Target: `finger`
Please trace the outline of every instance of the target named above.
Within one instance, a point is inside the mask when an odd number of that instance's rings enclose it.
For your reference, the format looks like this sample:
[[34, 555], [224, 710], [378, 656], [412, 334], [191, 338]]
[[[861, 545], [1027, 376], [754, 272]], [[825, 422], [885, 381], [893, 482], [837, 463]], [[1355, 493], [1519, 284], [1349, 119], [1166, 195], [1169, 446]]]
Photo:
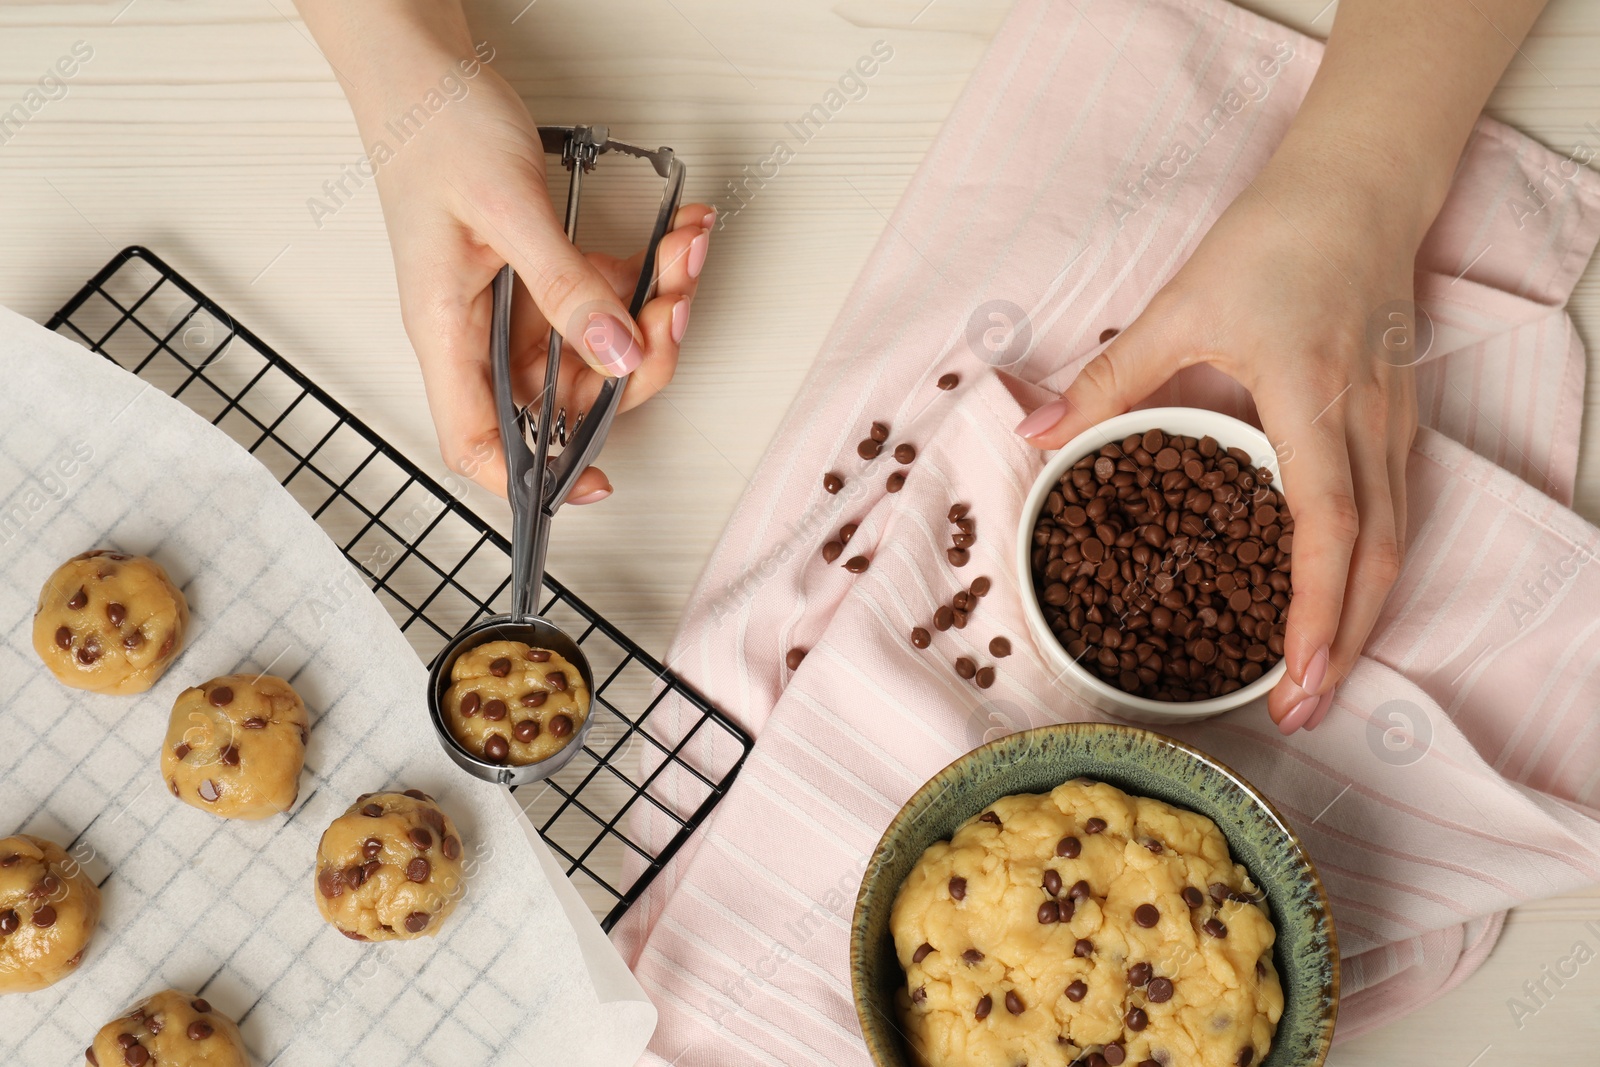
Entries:
[[613, 487], [601, 469], [593, 466], [586, 468], [575, 481], [565, 503], [573, 505], [583, 505], [595, 503], [611, 495], [613, 491]]
[[558, 328], [576, 353], [598, 373], [612, 378], [632, 372], [643, 359], [641, 338], [611, 284], [566, 237], [541, 183], [535, 186], [531, 172], [525, 184], [493, 195], [485, 206], [475, 209], [486, 224], [482, 238], [515, 269], [545, 320]]
[[1322, 693], [1327, 684], [1330, 649], [1336, 635], [1349, 576], [1351, 557], [1359, 531], [1359, 518], [1341, 409], [1327, 406], [1342, 387], [1296, 388], [1297, 383], [1277, 382], [1274, 387], [1253, 389], [1268, 436], [1281, 441], [1282, 489], [1294, 520], [1292, 598], [1285, 633], [1286, 676], [1269, 695], [1269, 714], [1286, 734], [1303, 726], [1315, 710], [1314, 695]]
[[[681, 219], [688, 212], [696, 220], [679, 226], [665, 234], [658, 248], [656, 264], [657, 286], [655, 295], [693, 295], [709, 249], [710, 225], [701, 225], [704, 219], [715, 220], [715, 212], [696, 205], [678, 212]], [[632, 296], [646, 251], [642, 250], [625, 259], [592, 253], [590, 259], [611, 283], [618, 294], [625, 299]]]
[[638, 316], [638, 323], [646, 338], [646, 358], [629, 379], [619, 410], [627, 411], [655, 395], [669, 383], [675, 372], [679, 356], [679, 346], [688, 325], [691, 302], [688, 296], [657, 296], [646, 304]]
[[1061, 398], [1039, 407], [1015, 427], [1014, 432], [1039, 448], [1054, 450], [1097, 423], [1128, 410], [1171, 378], [1186, 363], [1186, 355], [1170, 341], [1159, 310], [1154, 318], [1148, 310], [1097, 357], [1084, 366]]

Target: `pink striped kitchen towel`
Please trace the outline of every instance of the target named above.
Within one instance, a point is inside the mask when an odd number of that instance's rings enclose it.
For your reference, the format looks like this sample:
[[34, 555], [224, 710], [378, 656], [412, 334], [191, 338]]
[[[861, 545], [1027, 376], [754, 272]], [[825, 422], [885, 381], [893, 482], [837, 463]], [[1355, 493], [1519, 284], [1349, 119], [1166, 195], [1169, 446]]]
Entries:
[[[1217, 0], [1152, 0], [1088, 4], [1020, 0], [907, 191], [703, 575], [669, 658], [674, 667], [759, 738], [733, 790], [614, 935], [662, 1012], [651, 1064], [865, 1064], [847, 972], [849, 916], [866, 859], [897, 808], [935, 771], [989, 737], [1035, 725], [1097, 716], [1053, 683], [1026, 634], [1013, 573], [1012, 546], [1022, 498], [1044, 459], [1010, 432], [1028, 405], [1070, 381], [1108, 327], [1124, 327], [1172, 274], [1281, 138], [1319, 62], [1320, 43]], [[1270, 795], [1308, 845], [1329, 888], [1344, 958], [1341, 1038], [1390, 1022], [1452, 988], [1486, 958], [1509, 907], [1600, 881], [1600, 563], [1600, 532], [1571, 512], [1585, 356], [1563, 305], [1600, 236], [1600, 176], [1578, 165], [1595, 141], [1564, 157], [1486, 119], [1471, 140], [1451, 197], [1418, 259], [1417, 291], [1437, 330], [1427, 363], [1419, 369], [1422, 424], [1408, 470], [1414, 533], [1404, 571], [1369, 647], [1319, 730], [1283, 739], [1262, 712], [1234, 714], [1174, 733], [1228, 762]], [[1033, 342], [1010, 382], [982, 360], [968, 322], [990, 300], [1027, 310]], [[937, 634], [929, 652], [912, 650], [907, 633], [979, 574], [996, 586], [966, 629]], [[854, 447], [876, 419], [919, 450], [902, 493], [885, 493], [886, 461], [861, 462]], [[1247, 398], [1220, 376], [1194, 374], [1154, 398], [1252, 414]], [[959, 654], [984, 662], [996, 634], [1017, 648], [988, 691], [958, 679], [948, 665]], [[951, 502], [969, 502], [980, 535], [969, 566], [946, 564]], [[824, 561], [818, 549], [846, 523], [858, 524], [846, 554], [872, 559], [863, 575]], [[837, 496], [823, 491], [825, 471], [847, 477]], [[795, 669], [784, 662], [794, 647], [810, 651]], [[935, 388], [944, 373], [960, 375], [956, 390]]]

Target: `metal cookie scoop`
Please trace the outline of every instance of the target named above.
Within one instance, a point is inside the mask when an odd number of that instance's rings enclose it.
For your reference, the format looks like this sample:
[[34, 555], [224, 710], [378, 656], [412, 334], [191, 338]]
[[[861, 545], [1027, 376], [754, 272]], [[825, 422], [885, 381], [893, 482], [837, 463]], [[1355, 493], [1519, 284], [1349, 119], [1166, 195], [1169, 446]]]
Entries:
[[[525, 785], [556, 773], [581, 750], [596, 716], [593, 671], [577, 641], [538, 614], [551, 522], [578, 478], [600, 452], [625, 387], [626, 377], [606, 380], [589, 410], [578, 416], [575, 428], [569, 427], [565, 408], [556, 401], [563, 337], [551, 327], [544, 385], [537, 412], [518, 410], [512, 395], [509, 346], [514, 276], [509, 264], [496, 276], [492, 291], [491, 360], [496, 407], [507, 467], [507, 493], [513, 516], [511, 600], [510, 614], [487, 617], [458, 634], [435, 660], [430, 671], [428, 697], [430, 717], [442, 746], [457, 765], [478, 778], [511, 786]], [[514, 640], [561, 655], [579, 672], [590, 699], [589, 713], [565, 746], [543, 760], [521, 765], [493, 763], [467, 750], [452, 734], [445, 719], [444, 700], [456, 660], [466, 651], [493, 640]], [[686, 170], [668, 147], [651, 151], [609, 140], [604, 126], [539, 127], [545, 151], [559, 156], [570, 175], [564, 227], [569, 241], [576, 237], [581, 179], [602, 154], [618, 153], [648, 160], [666, 185], [628, 312], [635, 318], [654, 292], [658, 245], [672, 224], [682, 192]], [[563, 445], [558, 456], [551, 451], [552, 442]]]

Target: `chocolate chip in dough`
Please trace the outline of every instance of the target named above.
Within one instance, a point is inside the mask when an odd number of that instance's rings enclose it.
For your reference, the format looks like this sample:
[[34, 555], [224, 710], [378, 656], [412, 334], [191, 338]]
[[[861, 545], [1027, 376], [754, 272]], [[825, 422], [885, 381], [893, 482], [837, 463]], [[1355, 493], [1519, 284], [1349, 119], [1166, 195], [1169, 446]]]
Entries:
[[1087, 994], [1087, 985], [1081, 980], [1075, 980], [1066, 987], [1065, 994], [1068, 999], [1074, 1003], [1081, 1002]]
[[1077, 837], [1067, 836], [1058, 841], [1055, 851], [1056, 856], [1066, 858], [1077, 858], [1081, 851], [1081, 843]]
[[1127, 980], [1132, 987], [1142, 987], [1150, 981], [1153, 973], [1153, 968], [1148, 962], [1140, 961], [1128, 969]]
[[120, 627], [126, 618], [126, 609], [124, 605], [117, 603], [111, 603], [107, 605], [107, 613], [108, 619], [113, 626]]
[[1254, 1058], [1254, 1050], [1252, 1046], [1243, 1046], [1235, 1060], [1236, 1067], [1249, 1067]]
[[234, 744], [229, 744], [224, 746], [219, 752], [219, 760], [223, 765], [233, 767], [239, 766], [240, 760], [240, 754], [238, 749]]
[[1213, 938], [1221, 939], [1226, 938], [1228, 933], [1226, 925], [1214, 917], [1205, 921], [1202, 925], [1202, 930]]
[[965, 878], [960, 876], [953, 876], [948, 883], [948, 889], [950, 897], [954, 900], [959, 901], [963, 900], [966, 894], [967, 882]]
[[20, 918], [14, 909], [8, 909], [0, 914], [0, 935], [9, 935], [15, 932], [20, 926]]
[[1198, 888], [1191, 886], [1185, 886], [1181, 892], [1182, 898], [1187, 906], [1191, 909], [1198, 909], [1204, 904], [1204, 897]]
[[1021, 1015], [1025, 1009], [1024, 1003], [1014, 990], [1010, 990], [1006, 992], [1005, 1001], [1008, 1012], [1013, 1015]]
[[406, 930], [411, 933], [420, 933], [427, 927], [430, 921], [430, 917], [427, 913], [418, 911], [409, 914], [404, 923]]
[[499, 734], [492, 734], [485, 740], [484, 755], [489, 762], [496, 763], [504, 763], [509, 753], [509, 744], [505, 738]]
[[992, 1007], [992, 998], [986, 994], [978, 1001], [974, 1010], [974, 1019], [981, 1020], [987, 1018], [991, 1011]]
[[431, 863], [424, 857], [419, 856], [410, 861], [406, 869], [407, 879], [412, 882], [422, 883], [427, 881], [431, 873]]
[[453, 836], [446, 836], [441, 847], [443, 853], [446, 859], [453, 861], [459, 858], [462, 852], [461, 843], [457, 837]]
[[66, 606], [71, 610], [80, 610], [86, 606], [87, 602], [87, 595], [85, 589], [80, 587], [78, 591], [69, 599]]
[[1092, 940], [1081, 938], [1075, 941], [1074, 950], [1074, 956], [1080, 958], [1089, 958], [1093, 955], [1094, 947]]
[[215, 782], [210, 779], [203, 779], [197, 790], [199, 797], [209, 803], [215, 803], [220, 797], [220, 790]]
[[43, 929], [51, 927], [56, 923], [58, 916], [54, 907], [47, 904], [35, 910], [32, 916], [32, 924], [36, 927]]
[[1059, 897], [1063, 884], [1059, 872], [1051, 868], [1047, 868], [1042, 877], [1042, 888], [1052, 897]]
[[1156, 977], [1151, 980], [1146, 990], [1146, 997], [1152, 1003], [1163, 1003], [1171, 999], [1174, 991], [1174, 985], [1170, 978], [1163, 977]]
[[1085, 823], [1085, 832], [1091, 835], [1098, 834], [1104, 831], [1107, 827], [1106, 821], [1098, 817], [1091, 817]]
[[428, 829], [421, 827], [414, 827], [408, 831], [408, 837], [412, 844], [421, 851], [428, 851], [433, 846], [433, 836]]
[[482, 708], [483, 718], [488, 721], [501, 721], [506, 717], [507, 707], [504, 701], [497, 698], [487, 701]]
[[369, 860], [375, 859], [383, 851], [383, 845], [380, 839], [375, 837], [366, 839], [363, 843], [363, 847], [362, 852], [364, 859]]
[[77, 650], [76, 656], [81, 664], [90, 665], [98, 660], [101, 650], [96, 637], [90, 636]]
[[459, 710], [463, 717], [471, 717], [477, 713], [482, 704], [482, 699], [479, 693], [474, 691], [466, 694], [461, 700]]
[[550, 671], [546, 677], [546, 682], [549, 686], [551, 690], [558, 692], [567, 692], [569, 684], [566, 674], [562, 671]]
[[1122, 1045], [1117, 1043], [1111, 1043], [1103, 1047], [1100, 1054], [1105, 1063], [1110, 1067], [1119, 1067], [1126, 1060], [1126, 1052]]
[[264, 729], [268, 723], [264, 718], [252, 716], [244, 720], [241, 725], [243, 729], [255, 730]]
[[913, 964], [920, 964], [926, 956], [934, 950], [931, 944], [924, 942], [915, 951], [912, 958]]
[[214, 1027], [208, 1022], [201, 1020], [197, 1020], [190, 1023], [186, 1032], [190, 1041], [202, 1041], [214, 1035]]
[[504, 657], [500, 657], [492, 660], [488, 667], [490, 674], [496, 677], [506, 677], [509, 673], [511, 666], [510, 658]]
[[234, 698], [233, 690], [227, 686], [218, 686], [211, 690], [208, 696], [209, 702], [216, 707], [224, 707], [230, 704]]
[[1156, 926], [1160, 919], [1159, 911], [1154, 905], [1146, 903], [1138, 906], [1134, 913], [1134, 921], [1143, 928], [1152, 928]]
[[533, 662], [548, 662], [551, 657], [551, 651], [544, 649], [529, 649], [525, 654], [525, 658]]
[[1080, 879], [1074, 883], [1068, 892], [1068, 896], [1075, 901], [1079, 901], [1089, 899], [1092, 894], [1091, 887], [1087, 881]]
[[548, 693], [543, 690], [534, 690], [523, 694], [520, 698], [519, 703], [524, 707], [534, 708], [542, 706], [548, 700]]
[[1060, 917], [1059, 902], [1052, 899], [1041, 902], [1037, 910], [1036, 917], [1039, 924], [1045, 925], [1059, 923]]
[[383, 814], [383, 808], [378, 803], [368, 803], [363, 806], [361, 810], [361, 814], [366, 817], [376, 818]]
[[1148, 1024], [1148, 1014], [1142, 1009], [1136, 1006], [1129, 1008], [1124, 1017], [1124, 1022], [1127, 1029], [1137, 1032], [1145, 1029]]
[[150, 1052], [143, 1046], [136, 1043], [124, 1049], [124, 1058], [128, 1067], [142, 1067], [150, 1062]]
[[985, 957], [982, 952], [974, 948], [969, 948], [963, 952], [962, 957], [965, 962], [970, 965], [974, 965], [982, 961]]
[[191, 750], [191, 746], [181, 741], [174, 749], [174, 755], [177, 760], [183, 761]]
[[552, 717], [549, 723], [549, 728], [551, 735], [559, 738], [569, 736], [573, 731], [573, 720], [564, 713], [558, 713]]
[[517, 722], [513, 727], [513, 734], [517, 741], [524, 743], [530, 743], [538, 737], [540, 730], [540, 726], [537, 720], [527, 719]]

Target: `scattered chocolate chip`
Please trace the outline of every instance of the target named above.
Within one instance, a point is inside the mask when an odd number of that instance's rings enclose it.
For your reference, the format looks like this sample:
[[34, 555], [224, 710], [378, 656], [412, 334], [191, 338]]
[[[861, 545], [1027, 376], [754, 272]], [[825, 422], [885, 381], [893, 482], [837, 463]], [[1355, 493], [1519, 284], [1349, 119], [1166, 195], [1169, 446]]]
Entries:
[[975, 676], [977, 669], [976, 665], [970, 658], [964, 657], [958, 657], [954, 663], [954, 669], [956, 674], [964, 680], [970, 680]]
[[886, 441], [889, 435], [889, 427], [884, 423], [875, 421], [871, 425], [869, 436], [871, 440], [880, 444]]
[[566, 713], [558, 713], [551, 718], [548, 727], [552, 736], [559, 738], [565, 737], [571, 734], [574, 728], [573, 720]]
[[881, 451], [881, 444], [868, 438], [860, 441], [857, 447], [857, 452], [860, 457], [865, 460], [871, 460], [877, 457]]
[[484, 755], [489, 762], [496, 763], [504, 763], [509, 753], [509, 744], [504, 736], [498, 734], [492, 734], [485, 740]]
[[1081, 843], [1077, 837], [1067, 836], [1058, 841], [1055, 851], [1056, 856], [1070, 859], [1078, 857], [1081, 851]]
[[517, 722], [513, 727], [513, 734], [516, 740], [523, 743], [530, 743], [538, 737], [540, 730], [539, 721], [532, 719], [528, 719]]
[[969, 948], [963, 952], [962, 957], [965, 962], [970, 965], [974, 965], [982, 961], [985, 957], [981, 951], [974, 948]]
[[826, 563], [831, 563], [836, 560], [843, 550], [843, 545], [837, 540], [826, 542], [822, 547], [821, 553]]
[[471, 717], [477, 713], [481, 706], [482, 699], [479, 693], [472, 691], [462, 697], [459, 706], [460, 714], [464, 717]]
[[977, 671], [975, 678], [976, 685], [981, 689], [986, 689], [992, 686], [996, 678], [996, 673], [992, 667], [985, 666]]
[[1081, 980], [1075, 980], [1067, 986], [1065, 993], [1066, 997], [1071, 1001], [1075, 1003], [1080, 1002], [1084, 999], [1088, 991], [1085, 983]]
[[789, 649], [786, 655], [785, 660], [787, 668], [792, 671], [797, 670], [805, 658], [807, 653], [806, 649], [796, 647]]
[[931, 640], [931, 636], [925, 628], [921, 627], [916, 627], [911, 630], [910, 638], [911, 644], [918, 649], [925, 649], [929, 647]]
[[1127, 1029], [1137, 1032], [1145, 1029], [1148, 1024], [1148, 1017], [1145, 1011], [1138, 1007], [1131, 1007], [1124, 1016], [1124, 1022]]
[[953, 876], [948, 883], [948, 888], [949, 894], [953, 900], [959, 901], [963, 900], [966, 894], [967, 882], [965, 878], [960, 876]]
[[1119, 332], [1118, 328], [1107, 328], [1102, 331], [1099, 336], [1099, 343], [1104, 344], [1116, 336]]
[[1157, 925], [1160, 916], [1159, 911], [1154, 905], [1147, 903], [1138, 906], [1134, 913], [1134, 921], [1140, 926], [1146, 928], [1152, 928]]
[[426, 851], [433, 846], [433, 835], [424, 827], [413, 827], [408, 832], [408, 838], [415, 847], [422, 851]]
[[68, 609], [73, 610], [80, 610], [86, 606], [87, 602], [87, 595], [85, 589], [81, 587], [67, 602]]
[[1187, 906], [1191, 909], [1197, 909], [1203, 905], [1204, 897], [1200, 890], [1192, 886], [1185, 886], [1181, 892], [1181, 896]]
[[914, 446], [909, 443], [901, 443], [895, 447], [893, 454], [895, 460], [900, 463], [906, 465], [910, 464], [915, 460], [916, 454], [916, 450]]
[[1174, 991], [1174, 985], [1170, 978], [1163, 977], [1156, 977], [1151, 980], [1146, 991], [1146, 997], [1152, 1003], [1163, 1003], [1171, 999]]
[[865, 572], [869, 566], [869, 560], [864, 556], [858, 555], [850, 558], [845, 564], [845, 569], [851, 573], [858, 574]]
[[934, 950], [931, 944], [924, 942], [914, 952], [912, 959], [912, 964], [920, 964], [926, 956]]
[[934, 628], [942, 632], [950, 629], [954, 621], [954, 610], [948, 605], [942, 605], [935, 611], [934, 620]]
[[361, 814], [366, 817], [375, 818], [383, 815], [383, 808], [378, 803], [368, 803], [362, 807]]
[[842, 488], [844, 484], [843, 478], [835, 473], [830, 472], [824, 475], [823, 484], [826, 491], [830, 494], [837, 494]]
[[1105, 820], [1097, 817], [1091, 817], [1085, 823], [1084, 829], [1086, 833], [1092, 835], [1101, 833], [1107, 828], [1107, 824]]
[[953, 373], [946, 373], [939, 378], [936, 383], [938, 388], [946, 391], [954, 389], [959, 383], [959, 376]]
[[1205, 921], [1202, 925], [1202, 930], [1213, 938], [1221, 939], [1226, 938], [1228, 933], [1226, 925], [1214, 917]]
[[208, 695], [209, 702], [216, 707], [223, 707], [229, 705], [234, 699], [233, 689], [227, 686], [219, 686], [212, 689]]
[[841, 544], [847, 544], [859, 528], [857, 523], [848, 523], [841, 527], [839, 532], [838, 539]]
[[491, 675], [498, 677], [506, 677], [509, 673], [511, 666], [510, 658], [504, 657], [499, 657], [490, 662], [488, 669]]
[[967, 548], [957, 547], [954, 546], [946, 550], [947, 559], [952, 566], [957, 567], [964, 567], [970, 560], [970, 553]]
[[412, 882], [419, 883], [426, 882], [431, 874], [431, 863], [424, 857], [419, 856], [410, 861], [406, 869], [407, 878]]
[[427, 913], [418, 911], [409, 914], [404, 923], [406, 930], [411, 933], [419, 933], [427, 927], [430, 921], [430, 917]]
[[1090, 958], [1094, 951], [1094, 946], [1092, 940], [1081, 938], [1075, 941], [1074, 950], [1074, 956], [1081, 958]]
[[482, 708], [483, 718], [488, 721], [500, 721], [505, 718], [507, 711], [507, 706], [504, 701], [497, 698], [485, 702]]
[[904, 486], [906, 479], [905, 473], [900, 471], [894, 471], [886, 478], [886, 491], [890, 493], [898, 493]]
[[210, 779], [204, 779], [198, 787], [197, 791], [201, 799], [209, 803], [213, 803], [220, 799], [220, 790], [216, 783]]
[[990, 640], [989, 647], [990, 654], [998, 658], [1003, 658], [1009, 656], [1012, 650], [1011, 645], [1008, 639], [1002, 636], [998, 636]]
[[1153, 973], [1153, 968], [1148, 962], [1140, 961], [1128, 969], [1127, 980], [1132, 987], [1142, 987], [1150, 981]]
[[252, 716], [244, 720], [241, 725], [244, 729], [255, 730], [264, 729], [268, 723], [264, 718]]
[[441, 848], [443, 854], [447, 860], [454, 861], [460, 857], [462, 851], [460, 839], [452, 835], [444, 838]]
[[987, 1018], [991, 1011], [992, 1007], [992, 1000], [990, 996], [986, 994], [978, 1001], [974, 1011], [974, 1015], [975, 1019], [980, 1020]]
[[197, 1020], [190, 1023], [186, 1032], [188, 1038], [192, 1041], [202, 1041], [214, 1035], [214, 1027], [208, 1022], [201, 1020]]

